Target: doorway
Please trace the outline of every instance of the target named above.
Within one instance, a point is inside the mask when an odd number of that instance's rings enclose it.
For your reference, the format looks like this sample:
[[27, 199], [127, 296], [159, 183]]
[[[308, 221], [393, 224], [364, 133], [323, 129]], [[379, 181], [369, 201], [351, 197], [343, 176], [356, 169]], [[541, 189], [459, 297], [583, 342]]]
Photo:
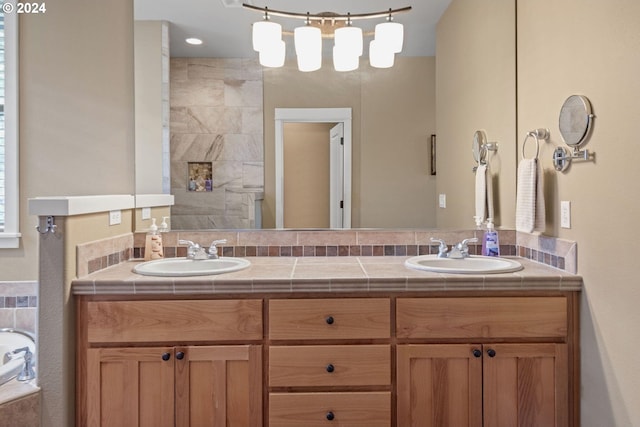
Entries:
[[[351, 224], [351, 108], [288, 109], [275, 108], [276, 228], [350, 228]], [[291, 141], [288, 136], [293, 128], [293, 134], [307, 134]], [[304, 124], [315, 124], [310, 126], [306, 130]]]

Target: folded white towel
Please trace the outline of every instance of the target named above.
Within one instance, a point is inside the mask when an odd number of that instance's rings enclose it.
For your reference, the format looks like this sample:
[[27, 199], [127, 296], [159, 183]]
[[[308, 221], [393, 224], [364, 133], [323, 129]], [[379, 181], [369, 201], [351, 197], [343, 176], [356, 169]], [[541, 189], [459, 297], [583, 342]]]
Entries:
[[476, 170], [475, 191], [475, 218], [479, 225], [489, 218], [494, 218], [493, 195], [492, 178], [488, 164], [479, 164]]
[[522, 159], [518, 166], [518, 174], [516, 204], [516, 230], [524, 232], [541, 231], [545, 230], [545, 210], [542, 178], [543, 174], [536, 159]]

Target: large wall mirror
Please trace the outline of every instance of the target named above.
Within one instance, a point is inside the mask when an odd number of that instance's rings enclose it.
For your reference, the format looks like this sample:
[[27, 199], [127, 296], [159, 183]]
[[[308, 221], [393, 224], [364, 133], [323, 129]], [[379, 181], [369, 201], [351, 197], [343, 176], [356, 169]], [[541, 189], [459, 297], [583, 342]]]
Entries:
[[[219, 229], [278, 228], [285, 224], [278, 217], [278, 181], [280, 172], [276, 164], [276, 108], [307, 109], [344, 108], [352, 111], [352, 130], [350, 216], [346, 224], [356, 228], [434, 228], [437, 224], [437, 178], [442, 178], [440, 165], [437, 177], [430, 174], [430, 135], [436, 133], [436, 83], [435, 34], [437, 21], [452, 0], [441, 0], [411, 4], [414, 10], [396, 19], [405, 24], [405, 49], [393, 68], [381, 70], [370, 67], [365, 54], [356, 72], [336, 73], [329, 59], [317, 72], [305, 73], [296, 70], [294, 52], [288, 52], [285, 68], [263, 69], [257, 62], [257, 54], [251, 50], [251, 23], [261, 18], [254, 12], [223, 5], [229, 1], [184, 1], [170, 11], [170, 5], [149, 0], [134, 0], [136, 45], [136, 90], [157, 81], [158, 93], [151, 107], [136, 99], [136, 127], [155, 117], [159, 127], [153, 135], [136, 135], [136, 192], [141, 193], [171, 192], [176, 198], [171, 214], [172, 229]], [[333, 0], [321, 3], [322, 9], [354, 13], [408, 6], [404, 0], [373, 1], [364, 3]], [[194, 32], [186, 16], [192, 8], [205, 24], [205, 43], [200, 46], [187, 46], [183, 41]], [[274, 0], [264, 4], [272, 9], [295, 10], [300, 7], [295, 0]], [[138, 58], [151, 55], [157, 58], [155, 76], [149, 76]], [[330, 58], [331, 40], [324, 40], [324, 58]], [[137, 42], [145, 32], [154, 42], [145, 45]], [[431, 39], [430, 47], [420, 49], [418, 40]], [[283, 26], [293, 28], [298, 22], [283, 20]], [[220, 41], [215, 47], [207, 43], [208, 36]], [[192, 189], [191, 180], [200, 180], [205, 183]], [[468, 159], [460, 159], [461, 166], [467, 169], [471, 154]], [[262, 207], [256, 215], [255, 204]], [[442, 151], [439, 139], [438, 156]]]

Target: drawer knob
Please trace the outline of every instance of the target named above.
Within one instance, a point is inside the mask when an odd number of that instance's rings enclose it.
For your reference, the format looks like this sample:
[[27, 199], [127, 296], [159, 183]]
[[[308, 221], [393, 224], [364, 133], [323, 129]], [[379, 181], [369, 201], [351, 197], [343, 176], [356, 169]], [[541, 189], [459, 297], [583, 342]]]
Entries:
[[496, 356], [496, 351], [493, 349], [488, 349], [487, 352], [488, 356], [492, 358]]
[[329, 373], [333, 373], [335, 369], [334, 365], [332, 364], [328, 364], [326, 367], [326, 371]]
[[169, 360], [171, 356], [170, 353], [166, 352], [164, 353], [163, 353], [161, 357], [162, 357], [162, 360], [167, 361]]
[[184, 358], [185, 354], [184, 352], [180, 351], [179, 350], [176, 354], [176, 358], [179, 360], [182, 360]]
[[482, 354], [481, 350], [477, 349], [473, 349], [472, 353], [474, 357], [478, 358], [482, 356]]
[[335, 419], [335, 416], [333, 412], [329, 411], [328, 413], [327, 411], [326, 418], [327, 420], [331, 421]]
[[332, 325], [334, 323], [334, 319], [333, 316], [327, 316], [325, 320], [328, 325]]

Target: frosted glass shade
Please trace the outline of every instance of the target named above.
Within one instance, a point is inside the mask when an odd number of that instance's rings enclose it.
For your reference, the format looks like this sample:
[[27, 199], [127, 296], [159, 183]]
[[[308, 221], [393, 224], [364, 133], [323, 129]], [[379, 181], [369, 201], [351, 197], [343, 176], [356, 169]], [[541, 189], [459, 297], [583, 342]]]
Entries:
[[356, 70], [359, 65], [359, 56], [350, 51], [340, 46], [337, 45], [333, 47], [333, 59], [334, 67], [336, 71], [344, 72]]
[[252, 39], [253, 49], [258, 52], [259, 52], [270, 47], [275, 47], [282, 38], [282, 28], [280, 24], [273, 22], [264, 20], [264, 21], [255, 22], [252, 27]]
[[386, 22], [375, 25], [375, 39], [379, 44], [383, 44], [385, 48], [394, 53], [398, 53], [402, 51], [404, 34], [403, 33], [403, 25], [398, 23], [390, 22]]
[[305, 72], [314, 71], [320, 69], [322, 64], [322, 36], [320, 28], [310, 26], [306, 26], [294, 28], [294, 38], [295, 48], [299, 70]]
[[382, 44], [376, 39], [370, 42], [369, 55], [371, 67], [382, 68], [388, 68], [393, 67], [395, 58], [394, 52], [388, 49], [386, 45]]
[[279, 40], [272, 45], [259, 51], [259, 61], [262, 66], [274, 68], [281, 67], [284, 65], [286, 53], [286, 46], [284, 40]]
[[361, 28], [350, 26], [335, 29], [334, 36], [334, 45], [344, 52], [350, 52], [360, 57], [363, 53], [363, 34]]

